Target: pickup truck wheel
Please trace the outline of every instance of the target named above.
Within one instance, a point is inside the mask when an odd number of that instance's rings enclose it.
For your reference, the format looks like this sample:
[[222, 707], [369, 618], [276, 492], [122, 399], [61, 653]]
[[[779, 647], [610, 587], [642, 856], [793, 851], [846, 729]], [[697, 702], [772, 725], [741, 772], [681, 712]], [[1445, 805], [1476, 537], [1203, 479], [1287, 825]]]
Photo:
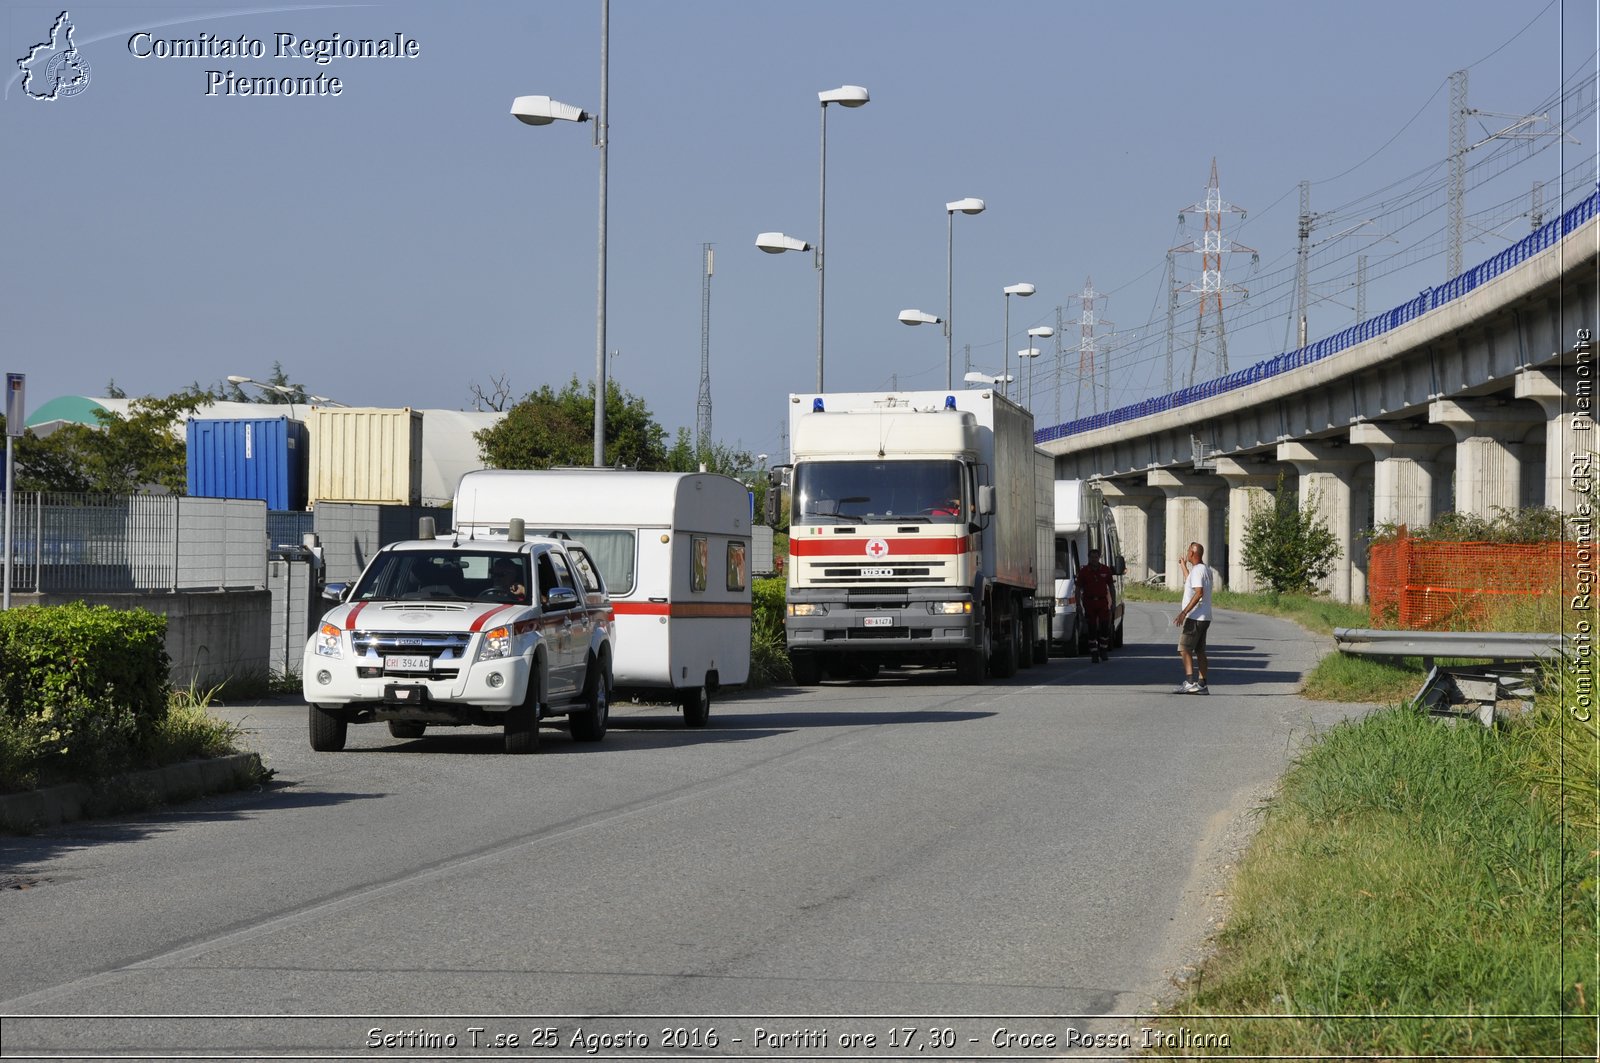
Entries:
[[391, 736], [397, 739], [417, 739], [422, 738], [426, 730], [426, 724], [406, 721], [389, 721], [388, 728]]
[[528, 690], [522, 703], [507, 712], [504, 727], [504, 753], [518, 755], [536, 753], [539, 748], [539, 734], [538, 707], [541, 703], [544, 688], [543, 661], [536, 663], [533, 673], [529, 678]]
[[683, 710], [685, 726], [691, 728], [701, 728], [707, 726], [709, 720], [711, 705], [711, 695], [708, 685], [702, 683], [699, 687], [681, 691], [678, 697]]
[[608, 727], [610, 682], [609, 658], [591, 659], [585, 691], [585, 709], [569, 713], [569, 728], [574, 741], [597, 742], [604, 738]]
[[1119, 621], [1115, 626], [1111, 642], [1112, 648], [1121, 648], [1124, 644], [1124, 631], [1122, 622]]
[[309, 733], [311, 749], [320, 752], [337, 752], [343, 750], [347, 741], [348, 722], [343, 718], [335, 715], [314, 704], [308, 705]]
[[794, 681], [797, 685], [804, 686], [816, 685], [820, 680], [820, 668], [814, 656], [806, 652], [791, 653], [791, 665]]

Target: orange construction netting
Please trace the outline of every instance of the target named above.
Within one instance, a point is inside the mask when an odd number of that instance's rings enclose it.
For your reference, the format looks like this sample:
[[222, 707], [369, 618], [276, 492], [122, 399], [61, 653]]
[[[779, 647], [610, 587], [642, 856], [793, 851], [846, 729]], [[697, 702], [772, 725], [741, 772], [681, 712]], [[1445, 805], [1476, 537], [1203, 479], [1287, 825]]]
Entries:
[[1484, 542], [1448, 542], [1403, 537], [1369, 546], [1368, 554], [1368, 592], [1370, 611], [1374, 626], [1421, 629], [1452, 626], [1481, 617], [1490, 600], [1507, 596], [1537, 597], [1559, 589], [1563, 573], [1578, 564], [1578, 543], [1511, 544]]

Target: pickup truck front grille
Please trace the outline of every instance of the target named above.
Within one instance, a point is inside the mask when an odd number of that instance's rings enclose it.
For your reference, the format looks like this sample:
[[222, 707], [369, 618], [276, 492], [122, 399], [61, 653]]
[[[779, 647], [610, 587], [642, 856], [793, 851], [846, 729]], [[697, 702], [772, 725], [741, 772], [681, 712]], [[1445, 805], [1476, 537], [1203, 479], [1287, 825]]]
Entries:
[[358, 674], [369, 679], [383, 674], [383, 660], [388, 655], [428, 656], [434, 664], [426, 676], [435, 679], [456, 677], [464, 665], [471, 638], [471, 634], [458, 632], [400, 632], [360, 631], [352, 634], [352, 648], [358, 660]]

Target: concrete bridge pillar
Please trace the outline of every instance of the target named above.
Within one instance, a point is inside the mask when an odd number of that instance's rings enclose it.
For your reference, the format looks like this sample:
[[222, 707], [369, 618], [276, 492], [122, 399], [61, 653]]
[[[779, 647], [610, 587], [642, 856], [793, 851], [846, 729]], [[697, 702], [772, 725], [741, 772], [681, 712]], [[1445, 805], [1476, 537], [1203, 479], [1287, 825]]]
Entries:
[[1227, 535], [1229, 564], [1226, 579], [1230, 589], [1246, 593], [1261, 590], [1263, 586], [1243, 562], [1246, 527], [1252, 508], [1262, 505], [1272, 506], [1271, 491], [1277, 486], [1280, 468], [1275, 464], [1264, 464], [1254, 461], [1243, 462], [1232, 458], [1216, 458], [1216, 473], [1227, 483]]
[[[1199, 542], [1204, 549], [1206, 563], [1216, 565], [1220, 536], [1213, 535], [1214, 511], [1222, 485], [1215, 476], [1168, 470], [1153, 470], [1148, 473], [1148, 484], [1165, 494], [1165, 520], [1164, 553], [1159, 570], [1165, 572], [1167, 590], [1181, 590], [1183, 577], [1178, 561], [1186, 552], [1189, 542]], [[1222, 589], [1224, 583], [1218, 578], [1213, 589]]]
[[1441, 453], [1454, 444], [1454, 435], [1436, 426], [1415, 426], [1405, 422], [1379, 423], [1365, 422], [1351, 426], [1350, 442], [1371, 452], [1374, 457], [1374, 525], [1389, 523], [1415, 529], [1428, 525], [1434, 518], [1435, 479]]
[[1278, 445], [1277, 458], [1293, 465], [1298, 472], [1300, 504], [1303, 508], [1314, 500], [1316, 509], [1335, 538], [1341, 552], [1329, 576], [1319, 588], [1341, 602], [1363, 602], [1366, 597], [1366, 573], [1352, 561], [1355, 544], [1355, 516], [1352, 505], [1356, 478], [1368, 461], [1363, 453], [1344, 446], [1321, 442], [1285, 442]]
[[1157, 542], [1153, 550], [1151, 534], [1160, 532], [1162, 522], [1157, 520], [1152, 528], [1151, 509], [1165, 496], [1159, 491], [1139, 482], [1123, 480], [1102, 480], [1096, 482], [1113, 514], [1127, 567], [1126, 578], [1131, 581], [1143, 582], [1154, 572], [1165, 571], [1159, 563], [1152, 568], [1151, 560], [1159, 557], [1165, 541]]
[[1587, 411], [1579, 411], [1572, 386], [1564, 388], [1559, 368], [1523, 369], [1515, 378], [1514, 393], [1516, 398], [1530, 400], [1538, 404], [1546, 418], [1543, 504], [1567, 513], [1574, 512], [1582, 498], [1572, 487], [1574, 467], [1584, 470], [1585, 476], [1591, 475], [1595, 451], [1600, 450], [1600, 439], [1596, 438], [1595, 422]]
[[1522, 477], [1521, 454], [1527, 433], [1536, 425], [1545, 422], [1541, 411], [1530, 404], [1508, 404], [1502, 400], [1469, 398], [1456, 400], [1433, 400], [1429, 410], [1429, 420], [1453, 431], [1456, 441], [1455, 510], [1491, 519], [1496, 508], [1516, 509], [1520, 506]]

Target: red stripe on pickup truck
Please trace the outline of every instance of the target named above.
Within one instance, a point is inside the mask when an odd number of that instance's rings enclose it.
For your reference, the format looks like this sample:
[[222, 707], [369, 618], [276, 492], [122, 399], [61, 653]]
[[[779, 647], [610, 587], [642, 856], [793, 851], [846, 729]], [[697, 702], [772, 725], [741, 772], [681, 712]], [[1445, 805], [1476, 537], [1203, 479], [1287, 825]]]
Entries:
[[355, 622], [358, 615], [365, 607], [368, 602], [362, 601], [354, 606], [346, 616], [345, 630], [355, 630], [356, 625]]
[[482, 614], [474, 621], [469, 630], [474, 633], [479, 632], [489, 618], [511, 607], [509, 604], [495, 606]]
[[814, 538], [790, 538], [789, 548], [790, 556], [860, 557], [870, 561], [892, 561], [910, 555], [964, 554], [971, 549], [970, 537], [910, 538], [881, 537], [890, 549], [880, 557], [873, 557], [866, 548], [870, 538], [862, 536]]

